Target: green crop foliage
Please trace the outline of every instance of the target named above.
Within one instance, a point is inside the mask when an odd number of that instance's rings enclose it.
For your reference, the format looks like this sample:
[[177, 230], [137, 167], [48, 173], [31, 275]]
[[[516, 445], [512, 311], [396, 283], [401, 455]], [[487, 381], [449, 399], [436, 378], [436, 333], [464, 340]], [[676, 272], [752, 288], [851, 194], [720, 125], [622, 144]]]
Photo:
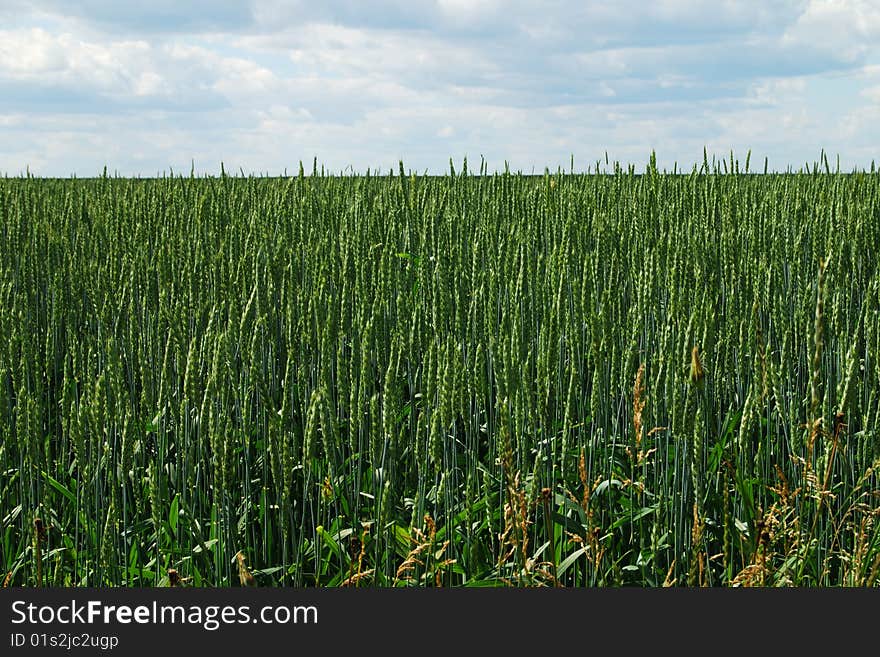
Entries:
[[0, 575], [9, 586], [656, 586], [873, 586], [880, 582], [880, 427], [880, 177], [872, 171], [845, 174], [818, 167], [756, 176], [736, 162], [709, 162], [685, 174], [658, 171], [653, 155], [644, 173], [620, 166], [578, 174], [558, 170], [539, 176], [451, 168], [446, 176], [423, 176], [405, 170], [344, 176], [319, 172], [288, 178], [167, 176], [156, 179], [1, 179], [0, 192]]

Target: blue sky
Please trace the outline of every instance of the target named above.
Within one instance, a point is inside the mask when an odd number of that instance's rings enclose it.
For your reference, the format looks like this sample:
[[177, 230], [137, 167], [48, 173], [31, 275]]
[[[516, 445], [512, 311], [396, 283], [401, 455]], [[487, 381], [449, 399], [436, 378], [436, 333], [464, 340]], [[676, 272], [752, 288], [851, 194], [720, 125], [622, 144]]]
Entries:
[[526, 171], [569, 166], [571, 155], [579, 171], [604, 156], [643, 167], [654, 149], [661, 166], [689, 166], [702, 159], [703, 147], [722, 157], [733, 152], [779, 170], [817, 160], [823, 148], [846, 169], [880, 163], [880, 0], [710, 1], [520, 2], [516, 0], [350, 1], [151, 0], [140, 7], [111, 0], [3, 0], [0, 4], [0, 172], [15, 176], [26, 169], [43, 176], [96, 175], [104, 166], [123, 175], [153, 175], [170, 170], [217, 173], [223, 160], [227, 170], [276, 174], [317, 158], [332, 171], [395, 168], [401, 158], [407, 168], [440, 173], [466, 156], [472, 164], [485, 157], [491, 171], [509, 166]]

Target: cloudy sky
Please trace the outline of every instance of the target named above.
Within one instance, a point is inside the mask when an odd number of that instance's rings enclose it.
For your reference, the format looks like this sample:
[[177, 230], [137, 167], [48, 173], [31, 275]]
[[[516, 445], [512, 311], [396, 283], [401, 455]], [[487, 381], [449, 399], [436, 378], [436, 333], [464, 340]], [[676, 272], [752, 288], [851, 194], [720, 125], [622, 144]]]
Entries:
[[653, 148], [662, 166], [701, 162], [704, 145], [711, 152], [768, 161], [772, 170], [814, 162], [823, 148], [846, 169], [880, 163], [880, 0], [642, 1], [395, 0], [310, 2], [293, 0], [151, 0], [141, 5], [107, 0], [0, 0], [0, 174], [17, 175], [28, 167], [37, 175], [96, 175], [104, 166], [123, 175], [154, 175], [167, 170], [218, 173], [221, 160], [228, 170], [277, 174], [314, 158], [334, 171], [396, 168], [401, 158], [407, 168], [440, 172], [467, 156], [472, 164], [485, 157], [491, 171], [509, 166], [526, 171], [569, 166], [571, 155], [578, 170], [603, 157], [643, 166]]

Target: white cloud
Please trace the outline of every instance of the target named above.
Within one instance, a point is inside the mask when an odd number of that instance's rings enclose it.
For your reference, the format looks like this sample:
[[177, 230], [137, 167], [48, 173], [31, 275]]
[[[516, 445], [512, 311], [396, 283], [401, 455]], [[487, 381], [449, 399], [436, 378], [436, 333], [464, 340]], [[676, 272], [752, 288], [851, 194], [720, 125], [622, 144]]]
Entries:
[[8, 30], [0, 31], [0, 71], [10, 77], [23, 77], [56, 73], [67, 68], [67, 63], [62, 43], [63, 38], [54, 38], [44, 30], [37, 28], [13, 31]]
[[163, 79], [159, 74], [153, 71], [144, 71], [136, 79], [133, 86], [133, 91], [136, 96], [150, 96], [165, 93], [167, 88]]
[[441, 13], [452, 23], [456, 25], [472, 25], [479, 22], [487, 22], [495, 19], [505, 6], [500, 0], [437, 0], [437, 5]]
[[876, 0], [810, 0], [805, 10], [783, 35], [783, 44], [790, 46], [803, 46], [825, 52], [849, 62], [854, 62], [871, 51], [880, 37], [880, 3]]
[[[64, 85], [99, 89], [123, 93], [131, 91], [149, 80], [151, 47], [144, 40], [112, 41], [101, 43], [84, 41], [69, 33], [53, 34], [40, 28], [0, 31], [0, 79], [38, 83], [42, 85]], [[157, 78], [159, 73], [151, 72]]]
[[880, 105], [880, 85], [877, 86], [867, 87], [860, 92], [860, 95], [868, 99], [872, 102]]
[[497, 68], [481, 51], [478, 44], [467, 45], [455, 44], [421, 31], [403, 31], [399, 32], [370, 28], [356, 28], [324, 23], [312, 23], [290, 30], [264, 35], [254, 35], [237, 38], [233, 42], [237, 47], [255, 52], [282, 53], [292, 62], [298, 72], [308, 72], [336, 78], [343, 76], [367, 76], [409, 80], [417, 79], [423, 84], [429, 84], [433, 81], [480, 77], [497, 73]]
[[803, 94], [806, 89], [806, 80], [802, 77], [794, 77], [790, 78], [779, 78], [758, 80], [752, 84], [749, 95], [750, 104], [757, 105], [778, 105], [792, 104], [803, 105]]
[[18, 114], [0, 114], [0, 127], [12, 127], [20, 125], [24, 122], [25, 118], [23, 115]]

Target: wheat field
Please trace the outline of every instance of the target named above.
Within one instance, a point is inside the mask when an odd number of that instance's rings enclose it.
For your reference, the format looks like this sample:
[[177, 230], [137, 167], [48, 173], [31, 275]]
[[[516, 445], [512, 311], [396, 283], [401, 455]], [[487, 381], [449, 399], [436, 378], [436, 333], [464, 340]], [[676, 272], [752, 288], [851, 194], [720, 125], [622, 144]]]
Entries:
[[877, 586], [880, 572], [880, 417], [880, 173], [833, 171], [826, 161], [782, 174], [748, 172], [749, 162], [707, 161], [689, 171], [660, 171], [653, 156], [644, 170], [609, 164], [581, 174], [559, 170], [534, 176], [452, 165], [444, 176], [417, 175], [403, 167], [342, 177], [313, 168], [290, 177], [168, 175], [158, 178], [0, 179], [0, 572], [6, 586], [830, 586]]

